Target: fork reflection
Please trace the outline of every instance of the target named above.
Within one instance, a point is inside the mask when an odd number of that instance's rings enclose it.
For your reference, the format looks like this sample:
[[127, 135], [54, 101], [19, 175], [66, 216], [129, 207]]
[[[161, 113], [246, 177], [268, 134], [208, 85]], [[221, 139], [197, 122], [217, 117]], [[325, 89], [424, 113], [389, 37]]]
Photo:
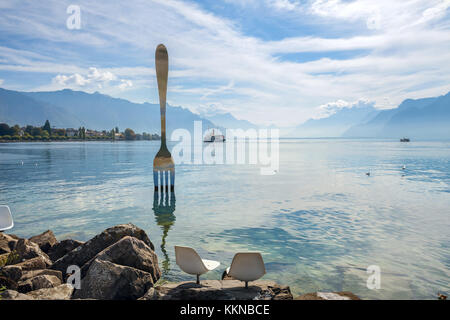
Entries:
[[163, 232], [161, 244], [161, 250], [165, 259], [162, 263], [162, 272], [163, 276], [166, 276], [170, 269], [170, 260], [166, 250], [166, 239], [169, 231], [172, 226], [175, 222], [176, 218], [174, 214], [176, 201], [175, 194], [174, 192], [154, 192], [153, 210], [155, 215], [155, 220], [158, 226], [160, 226]]

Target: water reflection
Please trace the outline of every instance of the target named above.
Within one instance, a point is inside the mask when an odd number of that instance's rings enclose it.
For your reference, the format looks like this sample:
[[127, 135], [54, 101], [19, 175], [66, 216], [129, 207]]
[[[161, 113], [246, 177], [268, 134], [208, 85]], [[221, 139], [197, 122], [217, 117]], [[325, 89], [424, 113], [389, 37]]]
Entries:
[[161, 250], [163, 254], [164, 258], [162, 265], [162, 271], [164, 277], [170, 270], [170, 260], [166, 250], [166, 238], [170, 229], [175, 222], [176, 218], [174, 214], [175, 208], [176, 198], [174, 192], [166, 193], [168, 192], [154, 192], [153, 210], [155, 215], [155, 219], [158, 226], [160, 226], [163, 232], [161, 244]]

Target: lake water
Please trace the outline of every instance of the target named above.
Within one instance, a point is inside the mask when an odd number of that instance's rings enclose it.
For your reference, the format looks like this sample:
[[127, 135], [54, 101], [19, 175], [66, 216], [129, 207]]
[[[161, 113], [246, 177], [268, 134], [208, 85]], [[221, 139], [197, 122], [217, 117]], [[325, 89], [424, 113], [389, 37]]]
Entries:
[[[164, 206], [154, 202], [152, 163], [159, 146], [157, 141], [128, 142], [10, 143], [0, 145], [0, 204], [9, 204], [14, 215], [15, 226], [11, 233], [27, 237], [52, 229], [60, 240], [69, 237], [85, 241], [110, 226], [131, 222], [144, 229], [155, 245], [164, 277], [170, 280], [194, 280], [193, 276], [182, 273], [175, 264], [174, 245], [186, 245], [195, 248], [203, 258], [217, 260], [222, 263], [218, 270], [204, 275], [202, 279], [218, 279], [225, 268], [230, 265], [234, 253], [241, 251], [261, 251], [266, 265], [267, 273], [264, 278], [290, 285], [295, 294], [317, 291], [351, 291], [364, 298], [383, 299], [435, 299], [438, 292], [450, 292], [450, 142], [402, 142], [384, 140], [302, 139], [280, 140], [280, 165], [277, 174], [269, 176], [261, 175], [258, 165], [182, 165], [176, 167], [176, 199]], [[381, 290], [369, 290], [366, 286], [368, 265], [378, 265], [381, 269]]]

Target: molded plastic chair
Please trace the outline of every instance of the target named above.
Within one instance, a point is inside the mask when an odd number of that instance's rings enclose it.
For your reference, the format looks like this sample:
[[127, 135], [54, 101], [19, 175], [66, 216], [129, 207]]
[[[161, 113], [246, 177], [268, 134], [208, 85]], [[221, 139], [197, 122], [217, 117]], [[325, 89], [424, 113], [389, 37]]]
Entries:
[[13, 228], [14, 224], [12, 216], [10, 209], [7, 205], [0, 205], [0, 231], [4, 231]]
[[251, 253], [236, 253], [233, 259], [230, 267], [226, 269], [226, 274], [234, 278], [245, 282], [245, 288], [248, 288], [248, 281], [254, 281], [262, 277], [266, 272], [264, 262], [262, 257], [260, 253], [256, 252]]
[[198, 277], [196, 283], [199, 284], [200, 282], [199, 277], [200, 275], [213, 270], [219, 266], [221, 262], [211, 260], [201, 259], [195, 250], [189, 247], [175, 246], [176, 262], [179, 267], [185, 272], [189, 274], [194, 274]]

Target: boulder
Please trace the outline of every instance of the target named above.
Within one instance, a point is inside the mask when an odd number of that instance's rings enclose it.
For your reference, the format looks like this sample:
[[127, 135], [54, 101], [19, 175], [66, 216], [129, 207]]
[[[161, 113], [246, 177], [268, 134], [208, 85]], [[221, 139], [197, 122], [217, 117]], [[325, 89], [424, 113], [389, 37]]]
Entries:
[[51, 288], [46, 288], [33, 291], [27, 293], [27, 296], [31, 297], [32, 299], [43, 300], [69, 300], [71, 297], [74, 289], [73, 288], [70, 284], [64, 284]]
[[0, 267], [1, 267], [7, 264], [8, 258], [8, 257], [10, 253], [3, 253], [5, 254], [0, 254]]
[[100, 252], [90, 261], [85, 264], [82, 269], [81, 272], [82, 277], [84, 277], [91, 263], [94, 259], [98, 259], [115, 263], [121, 265], [131, 267], [150, 273], [154, 283], [160, 278], [161, 274], [156, 253], [144, 242], [136, 238], [130, 236], [126, 236]]
[[0, 274], [1, 275], [12, 280], [16, 282], [21, 278], [23, 273], [21, 267], [16, 265], [7, 265], [9, 266], [5, 266], [1, 269]]
[[46, 260], [41, 256], [38, 257], [23, 261], [23, 262], [15, 264], [15, 266], [18, 266], [22, 268], [22, 271], [35, 270], [40, 269], [44, 269], [47, 267]]
[[0, 288], [5, 287], [6, 289], [17, 290], [18, 288], [18, 284], [13, 280], [9, 278], [2, 276], [0, 276]]
[[289, 286], [283, 286], [276, 284], [274, 285], [268, 285], [267, 288], [266, 288], [262, 290], [258, 299], [261, 300], [293, 300], [293, 295], [291, 294]]
[[131, 236], [143, 241], [146, 244], [154, 251], [154, 247], [145, 232], [145, 231], [131, 224], [122, 224], [124, 225], [119, 225], [109, 228], [65, 255], [56, 261], [51, 268], [56, 270], [60, 270], [64, 275], [69, 265], [76, 265], [81, 268], [84, 264], [96, 256], [101, 251], [120, 240], [122, 238], [126, 236]]
[[35, 290], [37, 290], [45, 288], [52, 288], [61, 285], [61, 280], [57, 277], [53, 275], [39, 275], [24, 281], [19, 282], [18, 287], [18, 291], [21, 293], [26, 293]]
[[137, 300], [158, 300], [159, 298], [158, 292], [156, 291], [154, 287], [152, 287], [145, 293], [146, 294]]
[[[250, 282], [247, 290], [242, 281], [234, 280], [203, 280], [199, 285], [194, 282], [168, 283], [155, 288], [156, 295], [149, 294], [148, 296], [162, 300], [274, 300], [283, 299], [292, 300], [292, 296], [289, 287], [282, 287], [272, 281], [259, 280], [259, 281]], [[148, 295], [146, 294], [142, 299]]]
[[16, 244], [19, 238], [17, 236], [13, 235], [11, 235], [0, 232], [0, 254], [8, 253], [14, 250]]
[[81, 282], [81, 289], [75, 291], [73, 295], [73, 299], [91, 299], [114, 300], [135, 300], [144, 295], [153, 284], [152, 275], [149, 273], [131, 267], [118, 265], [112, 262], [95, 259], [91, 264], [86, 275]]
[[58, 271], [59, 270], [45, 269], [39, 269], [37, 270], [33, 270], [23, 271], [22, 276], [20, 279], [21, 281], [25, 281], [29, 279], [33, 278], [40, 275], [51, 275], [57, 277], [62, 283], [63, 281], [63, 279], [62, 272]]
[[36, 243], [40, 248], [43, 252], [48, 253], [51, 247], [52, 247], [57, 243], [57, 239], [56, 238], [51, 230], [48, 230], [43, 233], [39, 235], [34, 236], [29, 239], [32, 242]]
[[41, 257], [45, 262], [47, 267], [52, 265], [52, 263], [50, 259], [47, 254], [43, 252], [37, 244], [26, 239], [20, 239], [17, 243], [15, 248], [15, 252], [18, 254], [19, 260], [20, 261], [21, 261], [38, 257]]
[[22, 294], [14, 290], [7, 290], [0, 292], [0, 300], [34, 300], [32, 297], [25, 294]]
[[346, 291], [344, 292], [320, 292], [310, 293], [304, 294], [295, 298], [294, 300], [361, 300], [360, 298], [355, 295], [351, 292]]
[[82, 244], [83, 244], [83, 242], [75, 240], [70, 239], [66, 239], [59, 242], [52, 246], [47, 253], [51, 260], [54, 262], [62, 257]]

